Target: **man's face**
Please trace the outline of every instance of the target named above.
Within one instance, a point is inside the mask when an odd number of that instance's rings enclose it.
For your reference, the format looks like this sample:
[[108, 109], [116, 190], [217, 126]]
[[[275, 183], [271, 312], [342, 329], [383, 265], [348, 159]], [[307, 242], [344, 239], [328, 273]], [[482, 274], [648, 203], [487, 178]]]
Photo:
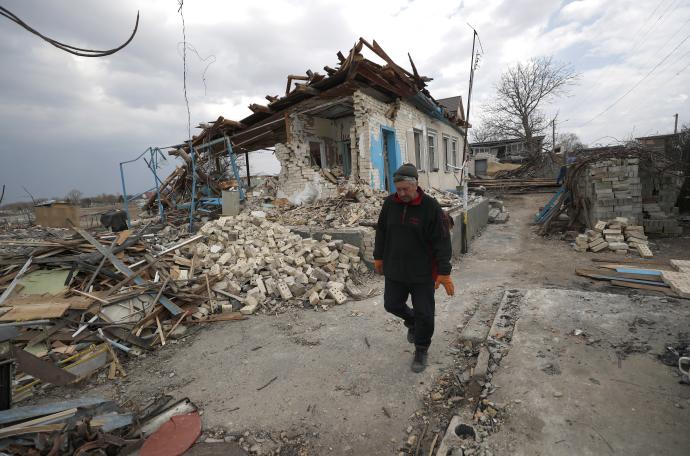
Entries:
[[417, 182], [409, 181], [401, 181], [395, 183], [396, 192], [398, 196], [403, 202], [408, 203], [414, 199], [417, 195]]

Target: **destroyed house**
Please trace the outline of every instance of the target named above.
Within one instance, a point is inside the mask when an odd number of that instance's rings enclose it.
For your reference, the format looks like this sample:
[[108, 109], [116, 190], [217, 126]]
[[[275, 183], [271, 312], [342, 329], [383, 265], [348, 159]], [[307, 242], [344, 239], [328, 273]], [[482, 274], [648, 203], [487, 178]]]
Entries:
[[[235, 156], [242, 154], [249, 163], [251, 152], [273, 148], [281, 166], [277, 187], [287, 197], [303, 192], [306, 187], [316, 187], [322, 197], [335, 195], [338, 185], [343, 182], [365, 182], [373, 188], [393, 190], [392, 173], [404, 162], [413, 162], [420, 170], [420, 186], [441, 189], [453, 189], [457, 186], [464, 157], [462, 147], [466, 126], [460, 97], [436, 101], [425, 87], [431, 79], [419, 74], [411, 58], [409, 71], [396, 64], [374, 40], [371, 44], [360, 38], [347, 56], [337, 52], [339, 63], [335, 68], [324, 66], [325, 74], [309, 71], [304, 75], [288, 75], [284, 96], [267, 95], [268, 105], [251, 104], [248, 108], [254, 113], [238, 122], [221, 118], [208, 124], [203, 124], [201, 133], [193, 138], [192, 145], [196, 154], [196, 169], [204, 173], [198, 175], [199, 180], [209, 184], [207, 194], [218, 196], [224, 187], [223, 176], [228, 154], [227, 142], [218, 138], [228, 138]], [[178, 168], [177, 175], [167, 180], [161, 190], [162, 199], [175, 188], [189, 186], [190, 177], [186, 167]], [[183, 145], [169, 154], [180, 156], [189, 164], [189, 145]], [[366, 46], [383, 64], [364, 58], [362, 51]], [[214, 144], [201, 150], [202, 144]]]

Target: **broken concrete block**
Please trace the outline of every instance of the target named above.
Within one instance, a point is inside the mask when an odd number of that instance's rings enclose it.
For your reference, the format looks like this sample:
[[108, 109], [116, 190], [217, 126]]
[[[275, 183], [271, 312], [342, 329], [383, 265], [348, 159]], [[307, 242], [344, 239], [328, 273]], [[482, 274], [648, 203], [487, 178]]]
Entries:
[[288, 286], [285, 282], [281, 281], [280, 281], [278, 282], [277, 283], [277, 289], [282, 299], [287, 300], [293, 298], [292, 292], [290, 290]]
[[209, 247], [205, 243], [199, 242], [196, 245], [195, 252], [197, 256], [202, 257], [206, 256], [209, 252]]
[[330, 297], [334, 299], [337, 304], [342, 304], [346, 302], [347, 301], [347, 297], [340, 289], [336, 288], [331, 288], [327, 290]]
[[638, 244], [637, 243], [636, 248], [641, 257], [646, 258], [650, 258], [654, 257], [652, 252], [648, 246], [643, 244]]
[[595, 225], [594, 230], [604, 233], [602, 232], [606, 229], [607, 223], [603, 221], [598, 221]]
[[213, 276], [219, 275], [221, 271], [221, 265], [217, 263], [216, 263], [212, 265], [209, 271], [209, 274]]
[[313, 291], [309, 296], [309, 301], [312, 306], [316, 306], [318, 304], [320, 300], [319, 295], [316, 291]]
[[215, 254], [220, 253], [224, 248], [222, 244], [214, 244], [209, 247], [209, 249], [210, 253]]
[[350, 244], [343, 244], [342, 249], [343, 253], [348, 254], [350, 254], [350, 256], [358, 256], [360, 251], [360, 248]]
[[225, 265], [232, 259], [234, 255], [232, 253], [228, 252], [224, 253], [223, 253], [217, 261], [217, 263], [221, 265]]
[[245, 300], [245, 306], [240, 309], [240, 312], [244, 315], [248, 315], [252, 314], [257, 310], [259, 305], [259, 301], [253, 296], [248, 296]]
[[598, 252], [608, 248], [609, 246], [610, 245], [606, 242], [604, 241], [600, 243], [595, 245], [596, 246], [590, 246], [590, 250], [593, 252]]

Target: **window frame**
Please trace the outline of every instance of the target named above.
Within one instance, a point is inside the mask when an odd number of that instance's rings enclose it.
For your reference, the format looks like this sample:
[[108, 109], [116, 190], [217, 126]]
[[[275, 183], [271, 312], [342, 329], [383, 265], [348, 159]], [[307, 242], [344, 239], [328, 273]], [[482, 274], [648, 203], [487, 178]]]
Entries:
[[429, 172], [437, 172], [439, 169], [438, 165], [437, 148], [437, 138], [438, 136], [436, 132], [431, 130], [427, 130], [427, 149], [429, 165]]
[[455, 168], [452, 169], [453, 172], [457, 172], [458, 162], [458, 138], [452, 136], [451, 141], [451, 152], [452, 164]]
[[442, 137], [443, 150], [444, 166], [444, 171], [448, 173], [452, 170], [449, 167], [451, 157], [450, 154], [450, 136], [445, 134]]
[[415, 129], [413, 129], [413, 147], [414, 151], [415, 165], [419, 171], [424, 171], [423, 142], [422, 140], [423, 136], [423, 131]]

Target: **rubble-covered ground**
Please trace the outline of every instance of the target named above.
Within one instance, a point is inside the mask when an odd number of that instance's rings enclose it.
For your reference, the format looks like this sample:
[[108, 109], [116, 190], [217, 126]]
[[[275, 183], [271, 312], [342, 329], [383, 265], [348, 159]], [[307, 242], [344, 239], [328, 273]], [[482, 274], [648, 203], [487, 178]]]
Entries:
[[[686, 440], [674, 433], [688, 428], [690, 385], [679, 385], [676, 370], [657, 360], [659, 336], [678, 346], [677, 326], [690, 327], [686, 300], [635, 297], [641, 292], [613, 287], [574, 275], [574, 268], [589, 266], [594, 253], [577, 253], [559, 239], [542, 239], [530, 224], [537, 209], [549, 199], [547, 194], [509, 196], [503, 200], [512, 217], [506, 224], [491, 225], [471, 244], [470, 252], [454, 265], [455, 298], [437, 292], [436, 332], [430, 354], [430, 365], [422, 375], [409, 370], [413, 348], [406, 342], [403, 325], [384, 311], [381, 294], [331, 307], [327, 313], [308, 309], [276, 315], [256, 315], [248, 320], [216, 323], [212, 326], [190, 326], [187, 334], [156, 352], [126, 364], [127, 378], [107, 382], [102, 378], [76, 388], [51, 389], [46, 394], [53, 399], [89, 391], [141, 404], [164, 392], [178, 398], [187, 396], [201, 408], [206, 440], [231, 439], [256, 454], [351, 455], [428, 454], [432, 443], [437, 449], [452, 415], [469, 413], [480, 438], [467, 443], [467, 454], [533, 454], [558, 448], [557, 454], [577, 454], [578, 438], [590, 442], [591, 454], [646, 454], [624, 443], [622, 436], [636, 434], [647, 421], [643, 412], [652, 404], [665, 438], [656, 440], [658, 454], [688, 454]], [[469, 346], [460, 341], [461, 330], [485, 306], [494, 306], [504, 290], [552, 289], [601, 290], [606, 298], [589, 301], [582, 311], [594, 308], [601, 315], [575, 320], [541, 317], [538, 301], [528, 301], [535, 309], [525, 314], [523, 305], [514, 304], [515, 334], [490, 346], [490, 384], [474, 390], [466, 384], [481, 344]], [[652, 241], [656, 258], [690, 258], [688, 238]], [[620, 395], [607, 404], [605, 395], [599, 395], [594, 408], [584, 385], [577, 383], [586, 374], [587, 388], [612, 388], [618, 381], [631, 395], [628, 404]], [[561, 291], [547, 292], [549, 313], [568, 303], [570, 312], [577, 317], [579, 300], [558, 302]], [[613, 338], [602, 321], [626, 309], [615, 321], [625, 323], [622, 333]], [[529, 354], [538, 370], [523, 369], [513, 376], [516, 363]], [[673, 328], [663, 313], [663, 299], [675, 310]], [[366, 288], [383, 289], [380, 277], [366, 282]], [[588, 356], [592, 349], [597, 363], [569, 356]], [[579, 418], [569, 423], [569, 410], [578, 412]], [[549, 383], [535, 381], [543, 374]], [[594, 417], [582, 425], [583, 416]], [[599, 413], [587, 415], [589, 407]], [[588, 344], [589, 335], [598, 340]], [[644, 336], [653, 333], [654, 341]]]

